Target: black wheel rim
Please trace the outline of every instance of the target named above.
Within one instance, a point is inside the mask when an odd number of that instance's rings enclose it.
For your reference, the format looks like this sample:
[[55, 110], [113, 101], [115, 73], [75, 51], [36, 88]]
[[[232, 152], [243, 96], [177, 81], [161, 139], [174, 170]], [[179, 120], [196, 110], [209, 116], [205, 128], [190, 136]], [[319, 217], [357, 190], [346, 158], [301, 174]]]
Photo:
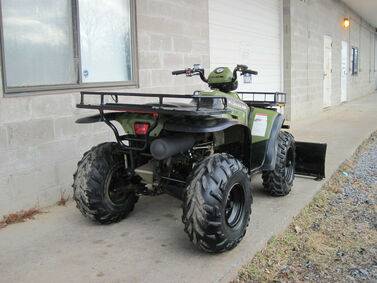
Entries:
[[228, 194], [225, 210], [226, 223], [227, 223], [229, 227], [234, 228], [241, 221], [243, 212], [245, 199], [244, 198], [244, 189], [242, 185], [238, 183], [234, 185], [233, 185], [231, 189]]
[[128, 171], [120, 164], [113, 166], [108, 175], [107, 179], [105, 183], [105, 194], [109, 200], [113, 205], [121, 205], [125, 203], [129, 196], [131, 192], [127, 188], [130, 183], [130, 175]]
[[294, 173], [294, 160], [293, 149], [291, 148], [289, 148], [287, 154], [285, 168], [285, 178], [288, 183], [292, 182], [293, 181]]

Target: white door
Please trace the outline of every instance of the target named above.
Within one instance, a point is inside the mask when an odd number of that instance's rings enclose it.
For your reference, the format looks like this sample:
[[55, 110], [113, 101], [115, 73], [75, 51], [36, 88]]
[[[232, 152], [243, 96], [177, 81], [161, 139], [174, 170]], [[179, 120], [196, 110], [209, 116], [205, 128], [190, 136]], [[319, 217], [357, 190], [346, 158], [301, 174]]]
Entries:
[[342, 41], [341, 58], [341, 102], [343, 102], [347, 101], [347, 87], [348, 67], [348, 43], [344, 41]]
[[228, 67], [232, 69], [238, 64], [245, 64], [251, 69], [259, 72], [258, 76], [252, 76], [252, 83], [244, 83], [244, 78], [239, 78], [239, 91], [282, 91], [282, 36], [283, 32], [282, 17], [283, 11], [282, 0], [209, 0], [209, 28], [210, 50], [210, 66], [212, 70], [217, 67], [222, 66]]
[[332, 81], [332, 38], [329, 36], [324, 35], [324, 64], [323, 85], [323, 107], [325, 108], [331, 106]]

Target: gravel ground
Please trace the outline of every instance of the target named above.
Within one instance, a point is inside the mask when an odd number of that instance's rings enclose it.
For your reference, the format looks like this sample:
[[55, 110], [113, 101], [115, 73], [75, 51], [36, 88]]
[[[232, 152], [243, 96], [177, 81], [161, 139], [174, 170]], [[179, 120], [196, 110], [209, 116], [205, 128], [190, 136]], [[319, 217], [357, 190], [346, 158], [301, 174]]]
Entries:
[[284, 233], [270, 240], [266, 248], [255, 256], [253, 260], [240, 271], [236, 281], [242, 282], [246, 281], [255, 282], [267, 281], [288, 282], [306, 281], [317, 282], [377, 282], [377, 131], [358, 148], [352, 158], [343, 163], [312, 202], [305, 208]]

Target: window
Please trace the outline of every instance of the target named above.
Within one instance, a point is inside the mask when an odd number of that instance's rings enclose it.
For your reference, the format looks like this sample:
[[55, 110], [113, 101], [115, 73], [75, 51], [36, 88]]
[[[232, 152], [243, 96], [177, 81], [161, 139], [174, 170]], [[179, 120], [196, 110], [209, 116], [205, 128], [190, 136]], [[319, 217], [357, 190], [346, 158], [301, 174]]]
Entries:
[[351, 62], [351, 74], [353, 75], [357, 75], [359, 70], [359, 49], [356, 47], [352, 47]]
[[5, 93], [73, 88], [129, 85], [135, 85], [135, 61], [134, 0], [62, 0], [58, 1], [50, 0], [1, 0], [2, 40], [2, 60], [4, 87]]

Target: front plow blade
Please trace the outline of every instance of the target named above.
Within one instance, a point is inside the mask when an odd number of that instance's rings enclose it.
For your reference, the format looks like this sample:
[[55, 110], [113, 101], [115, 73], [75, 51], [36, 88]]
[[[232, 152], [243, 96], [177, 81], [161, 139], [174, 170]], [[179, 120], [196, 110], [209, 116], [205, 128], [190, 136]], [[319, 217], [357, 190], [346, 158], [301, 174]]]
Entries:
[[317, 181], [322, 179], [325, 178], [325, 158], [326, 154], [327, 144], [320, 143], [298, 142], [296, 140], [296, 149], [295, 170], [295, 174], [300, 175], [316, 177]]

